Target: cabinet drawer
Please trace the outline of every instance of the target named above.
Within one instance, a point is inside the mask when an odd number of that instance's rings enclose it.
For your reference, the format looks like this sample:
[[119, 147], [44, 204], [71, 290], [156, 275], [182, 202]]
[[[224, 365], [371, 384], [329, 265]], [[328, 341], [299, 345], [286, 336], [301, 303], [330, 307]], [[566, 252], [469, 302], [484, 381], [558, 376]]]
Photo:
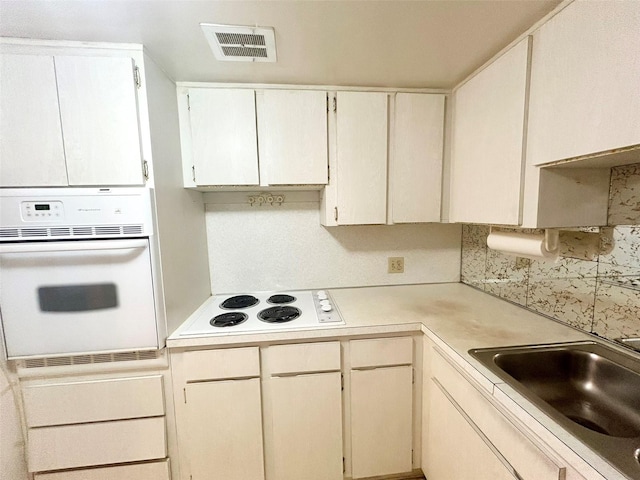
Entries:
[[324, 342], [320, 343], [285, 345], [268, 347], [265, 351], [265, 355], [272, 375], [299, 373], [331, 371], [339, 371], [341, 367], [340, 342]]
[[495, 447], [506, 459], [518, 473], [522, 480], [563, 480], [565, 476], [565, 470], [551, 453], [547, 452], [527, 438], [509, 419], [500, 413], [480, 391], [447, 359], [442, 355], [438, 349], [434, 349], [432, 364], [432, 371], [433, 375], [446, 391], [463, 410]]
[[27, 386], [23, 388], [23, 395], [27, 427], [38, 427], [147, 417], [164, 415], [164, 405], [162, 376], [155, 376], [42, 385]]
[[163, 460], [165, 461], [140, 464], [111, 466], [102, 468], [95, 468], [70, 471], [36, 474], [34, 476], [34, 480], [170, 480], [169, 464], [168, 460]]
[[397, 365], [407, 365], [412, 364], [413, 356], [413, 339], [410, 337], [402, 337], [398, 338], [390, 338], [359, 340], [350, 341], [350, 351], [351, 367], [356, 369], [361, 368]]
[[184, 370], [187, 376], [187, 381], [191, 381], [225, 379], [258, 377], [260, 374], [259, 347], [246, 347], [229, 349], [207, 350], [187, 352], [184, 355]]
[[76, 468], [80, 467], [158, 459], [166, 457], [166, 445], [164, 416], [151, 418], [62, 426], [36, 428], [28, 430], [28, 466], [30, 472]]

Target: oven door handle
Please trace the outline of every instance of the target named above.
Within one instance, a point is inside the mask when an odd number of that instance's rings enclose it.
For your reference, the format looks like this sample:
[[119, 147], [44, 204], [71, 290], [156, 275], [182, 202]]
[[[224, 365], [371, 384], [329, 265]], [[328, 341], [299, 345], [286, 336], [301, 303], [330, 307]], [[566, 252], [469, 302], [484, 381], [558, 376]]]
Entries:
[[0, 254], [17, 253], [58, 252], [83, 251], [109, 250], [140, 249], [148, 247], [148, 241], [145, 239], [130, 239], [128, 240], [79, 240], [68, 242], [50, 242], [22, 243], [0, 244]]

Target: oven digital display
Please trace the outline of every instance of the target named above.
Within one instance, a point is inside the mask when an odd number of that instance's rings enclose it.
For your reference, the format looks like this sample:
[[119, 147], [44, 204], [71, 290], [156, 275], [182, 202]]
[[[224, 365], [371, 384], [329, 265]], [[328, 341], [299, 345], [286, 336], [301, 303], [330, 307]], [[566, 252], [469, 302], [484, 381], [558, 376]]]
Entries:
[[49, 211], [51, 208], [50, 204], [35, 204], [35, 210], [38, 211]]

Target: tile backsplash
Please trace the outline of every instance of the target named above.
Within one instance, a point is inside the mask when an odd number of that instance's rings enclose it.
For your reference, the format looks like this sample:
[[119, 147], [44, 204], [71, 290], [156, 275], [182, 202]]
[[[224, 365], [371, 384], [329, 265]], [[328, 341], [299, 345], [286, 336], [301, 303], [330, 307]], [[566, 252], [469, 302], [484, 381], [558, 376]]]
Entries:
[[486, 241], [490, 228], [485, 225], [463, 225], [462, 237], [461, 281], [492, 294], [591, 333], [612, 339], [620, 337], [640, 337], [640, 164], [612, 168], [608, 220], [609, 227], [600, 229], [595, 243], [598, 248], [589, 247], [579, 233], [569, 234], [571, 241], [561, 241], [561, 259], [554, 263], [509, 256], [487, 248]]

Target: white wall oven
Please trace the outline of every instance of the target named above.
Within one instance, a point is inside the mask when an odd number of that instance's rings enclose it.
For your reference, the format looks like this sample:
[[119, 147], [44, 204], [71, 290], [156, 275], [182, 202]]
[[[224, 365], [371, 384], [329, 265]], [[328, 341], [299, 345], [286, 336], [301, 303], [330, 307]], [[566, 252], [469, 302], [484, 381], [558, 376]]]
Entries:
[[164, 330], [158, 327], [157, 274], [153, 270], [150, 240], [153, 235], [151, 200], [152, 191], [142, 188], [84, 189], [3, 189], [0, 193], [0, 312], [4, 345], [8, 359], [89, 354], [157, 349], [164, 341]]

